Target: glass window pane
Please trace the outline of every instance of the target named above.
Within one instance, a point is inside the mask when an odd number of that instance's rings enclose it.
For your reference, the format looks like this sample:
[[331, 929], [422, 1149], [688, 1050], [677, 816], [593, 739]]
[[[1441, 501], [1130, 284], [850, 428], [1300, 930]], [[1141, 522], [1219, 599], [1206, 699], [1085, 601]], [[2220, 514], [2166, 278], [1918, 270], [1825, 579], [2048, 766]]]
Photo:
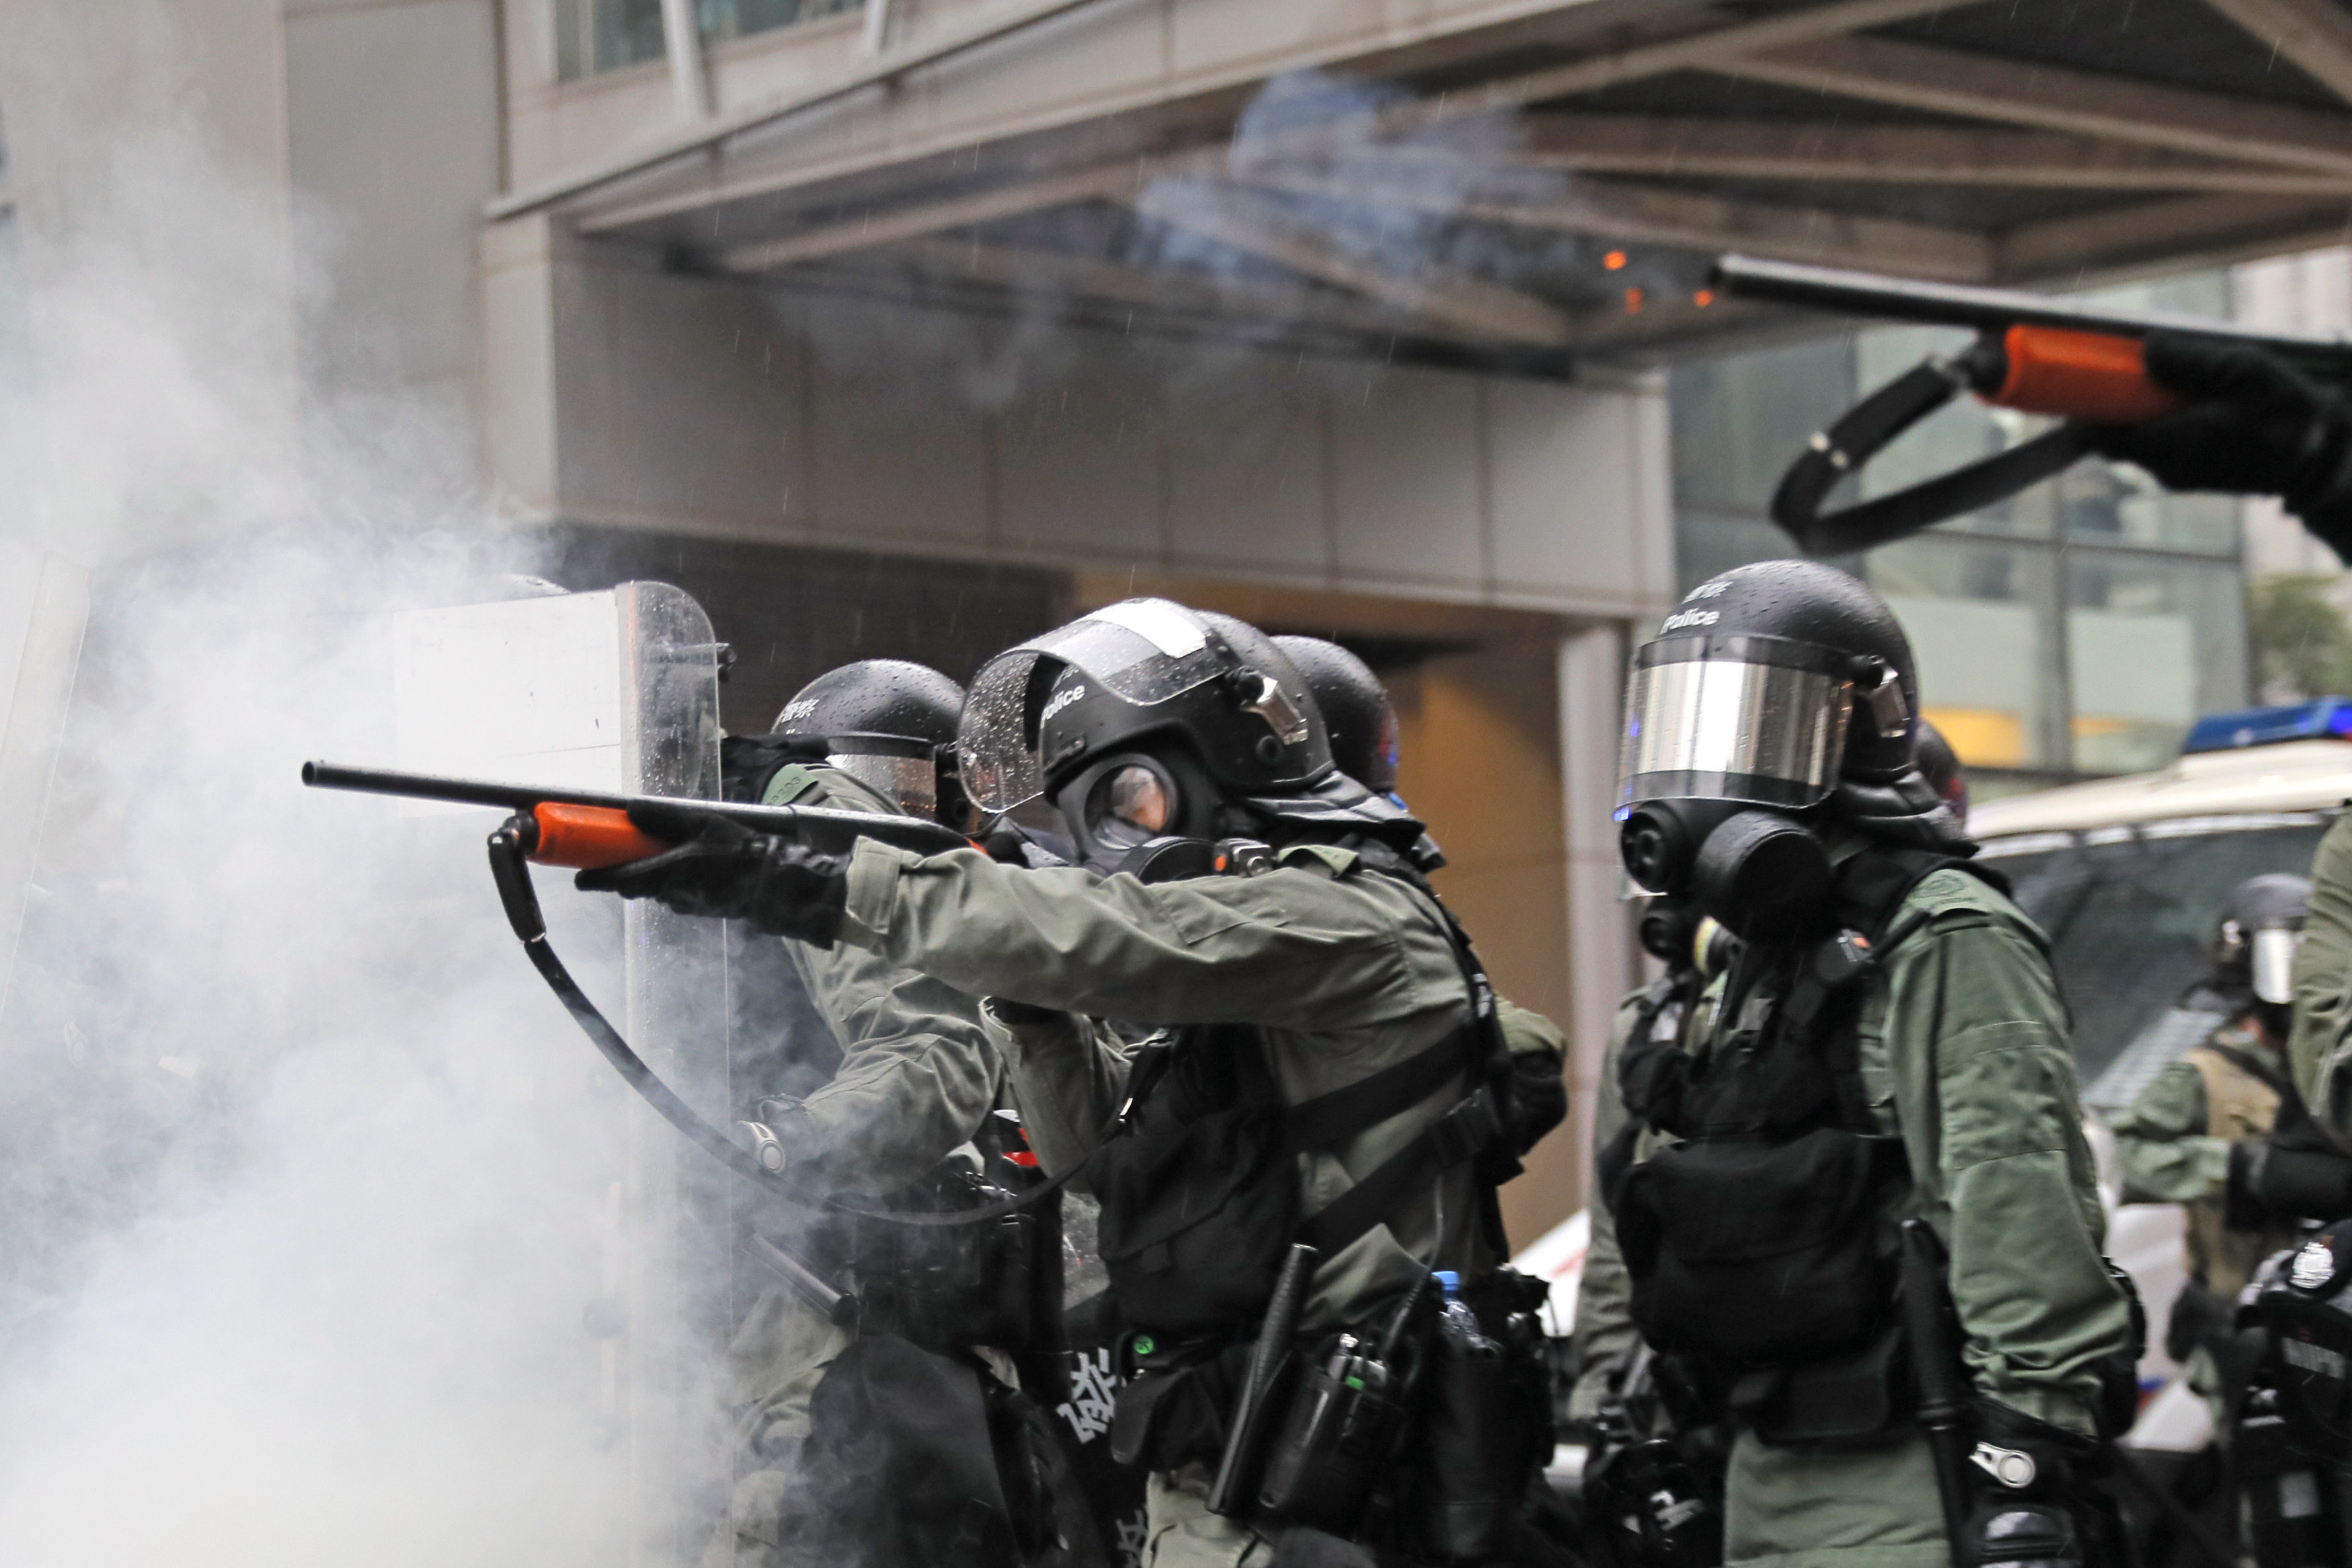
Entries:
[[[1864, 467], [1859, 481], [1861, 496], [1876, 498], [1937, 477], [2039, 434], [2051, 423], [1986, 405], [1972, 395], [1962, 394], [1900, 436]], [[1964, 329], [1898, 326], [1866, 329], [1855, 337], [1858, 395], [1867, 397], [1932, 357], [1954, 355], [1969, 346], [1975, 335]], [[2053, 524], [2048, 497], [2031, 488], [1995, 506], [1939, 525], [1948, 530], [2046, 538]]]
[[862, 0], [698, 0], [698, 21], [705, 41], [713, 43], [767, 31], [862, 8]]
[[2239, 550], [2240, 503], [2231, 496], [2170, 494], [2137, 468], [2089, 459], [2070, 469], [2050, 486], [2068, 536], [2073, 538], [2232, 556]]
[[555, 61], [557, 78], [562, 81], [663, 58], [666, 52], [660, 0], [554, 0]]
[[556, 78], [559, 82], [573, 80], [586, 74], [587, 51], [583, 47], [586, 31], [587, 0], [554, 0], [553, 19]]
[[1965, 766], [2006, 768], [2064, 767], [2057, 681], [2054, 559], [2047, 549], [1928, 536], [1883, 548], [1869, 556], [1866, 576], [1905, 627], [1917, 663], [1921, 710], [1946, 736]]
[[1676, 364], [1669, 376], [1675, 496], [1683, 505], [1763, 513], [1784, 471], [1811, 437], [1853, 402], [1854, 382], [1851, 339], [1842, 334], [1794, 345]]
[[2085, 772], [2128, 772], [2162, 767], [2171, 761], [2188, 727], [2200, 714], [2244, 706], [2249, 699], [2245, 653], [2246, 634], [2238, 573], [2228, 565], [2147, 560], [2122, 553], [2075, 551], [2067, 556], [2067, 643], [2074, 765]]
[[1757, 560], [1784, 559], [1797, 552], [1788, 536], [1760, 516], [1683, 508], [1676, 515], [1676, 563], [1679, 591], [1685, 592], [1698, 583], [1734, 567]]
[[2018, 903], [2050, 936], [2056, 973], [2074, 1012], [2073, 1040], [2081, 1081], [2087, 1085], [2179, 995], [2184, 977], [2200, 973], [2221, 901], [2237, 883], [2252, 874], [2306, 869], [2322, 829], [2317, 825], [2140, 839], [2005, 857], [1994, 844], [1990, 864], [2012, 877]]

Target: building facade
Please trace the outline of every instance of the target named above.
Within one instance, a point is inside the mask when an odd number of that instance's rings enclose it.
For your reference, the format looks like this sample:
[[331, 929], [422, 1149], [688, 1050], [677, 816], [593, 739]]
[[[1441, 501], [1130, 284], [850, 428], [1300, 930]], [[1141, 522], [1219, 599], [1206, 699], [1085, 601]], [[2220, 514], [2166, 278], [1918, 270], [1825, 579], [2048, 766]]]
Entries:
[[[1404, 784], [1454, 852], [1447, 882], [1507, 990], [1560, 1019], [1576, 1043], [1579, 1113], [1510, 1198], [1522, 1237], [1571, 1210], [1601, 1040], [1634, 963], [1607, 817], [1622, 653], [1678, 580], [1778, 547], [1759, 511], [1779, 463], [1831, 412], [1927, 346], [1895, 329], [1727, 357], [1718, 345], [1775, 319], [1707, 286], [1708, 257], [1726, 247], [1970, 282], [2069, 282], [2295, 248], [2335, 230], [2352, 182], [2352, 37], [2308, 27], [2273, 38], [2196, 0], [2147, 0], [2091, 48], [2076, 1], [1820, 0], [1740, 13], [1682, 0], [223, 0], [142, 9], [11, 0], [0, 198], [29, 306], [0, 312], [37, 378], [73, 355], [68, 294], [110, 232], [152, 261], [180, 234], [234, 231], [236, 309], [194, 314], [188, 356], [253, 368], [240, 413], [290, 450], [433, 484], [543, 550], [545, 569], [573, 588], [663, 577], [702, 598], [736, 653], [728, 722], [760, 728], [800, 680], [862, 653], [923, 657], [961, 676], [1003, 641], [1124, 593], [1160, 591], [1356, 643], [1394, 679], [1410, 721]], [[2061, 486], [1862, 563], [1914, 628], [1937, 716], [1976, 766], [2018, 782], [2143, 765], [2246, 685], [2234, 515], [2085, 467]], [[1920, 464], [2011, 438], [1999, 422], [1956, 413], [1913, 443]], [[194, 277], [215, 252], [170, 256]]]

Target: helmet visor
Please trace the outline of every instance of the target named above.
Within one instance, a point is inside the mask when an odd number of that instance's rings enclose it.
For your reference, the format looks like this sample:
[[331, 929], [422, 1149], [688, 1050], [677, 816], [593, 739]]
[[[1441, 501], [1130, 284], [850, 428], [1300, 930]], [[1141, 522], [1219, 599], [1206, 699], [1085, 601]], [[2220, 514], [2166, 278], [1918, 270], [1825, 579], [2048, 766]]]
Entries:
[[1641, 800], [1678, 799], [1719, 800], [1791, 809], [1809, 807], [1827, 797], [1836, 779], [1852, 706], [1853, 685], [1839, 653], [1817, 645], [1772, 636], [1664, 637], [1638, 650], [1629, 681], [1620, 765], [1619, 817]]
[[1044, 768], [1036, 751], [1045, 690], [1064, 666], [1078, 672], [1079, 683], [1064, 685], [1055, 700], [1075, 700], [1094, 685], [1138, 706], [1154, 706], [1197, 687], [1226, 669], [1227, 660], [1190, 611], [1165, 600], [1139, 599], [1112, 604], [995, 657], [974, 678], [962, 712], [957, 744], [961, 773], [968, 793], [982, 810], [994, 813], [1012, 810], [1044, 792]]
[[828, 764], [861, 780], [898, 804], [907, 813], [929, 820], [936, 816], [938, 805], [938, 768], [934, 759], [875, 753], [836, 753], [827, 756]]
[[2252, 935], [2250, 946], [2251, 987], [2260, 1001], [2284, 1006], [2293, 999], [2293, 967], [2302, 934], [2299, 930], [2279, 927], [2257, 929]]

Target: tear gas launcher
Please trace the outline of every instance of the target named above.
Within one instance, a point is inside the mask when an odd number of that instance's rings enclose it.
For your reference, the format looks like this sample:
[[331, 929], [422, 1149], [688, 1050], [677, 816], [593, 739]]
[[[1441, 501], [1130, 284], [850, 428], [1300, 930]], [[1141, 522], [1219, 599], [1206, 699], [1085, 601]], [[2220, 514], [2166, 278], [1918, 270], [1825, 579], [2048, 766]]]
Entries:
[[[2316, 382], [2339, 388], [2352, 382], [2352, 341], [2258, 332], [2197, 316], [2114, 309], [2031, 293], [1926, 283], [1853, 271], [1727, 256], [1715, 266], [1714, 285], [1727, 296], [1886, 320], [1970, 329], [1979, 336], [1958, 354], [1934, 356], [1870, 395], [1811, 440], [1781, 479], [1770, 504], [1773, 520], [1810, 554], [1842, 554], [1891, 542], [1937, 522], [1991, 505], [2065, 468], [2088, 453], [2092, 426], [2142, 423], [2179, 409], [2184, 400], [2147, 374], [2144, 341], [2158, 331], [2264, 349]], [[1966, 392], [1994, 406], [2060, 418], [2064, 423], [2018, 445], [1904, 489], [1824, 513], [1822, 506], [1832, 490], [1904, 433]]]
[[[443, 802], [502, 807], [518, 815], [524, 857], [537, 864], [575, 869], [602, 869], [652, 856], [673, 846], [639, 830], [628, 818], [629, 807], [656, 798], [552, 787], [542, 788], [352, 767], [314, 760], [304, 764], [300, 774], [305, 786]], [[733, 802], [686, 800], [676, 802], [726, 819], [754, 831], [781, 835], [830, 852], [846, 852], [861, 836], [933, 854], [971, 846], [970, 841], [947, 827], [918, 819], [822, 808], [751, 805]]]
[[[596, 870], [658, 854], [673, 846], [635, 826], [627, 812], [633, 804], [654, 799], [572, 789], [528, 787], [313, 762], [302, 766], [305, 786], [508, 809], [512, 814], [488, 839], [489, 864], [509, 924], [542, 977], [605, 1059], [646, 1102], [679, 1132], [747, 1180], [788, 1203], [820, 1207], [905, 1225], [959, 1226], [987, 1222], [1034, 1199], [1032, 1194], [1006, 1204], [944, 1213], [872, 1211], [802, 1194], [707, 1120], [655, 1073], [599, 1010], [552, 949], [527, 863]], [[866, 836], [928, 853], [970, 847], [970, 841], [944, 826], [922, 821], [834, 810], [690, 800], [682, 802], [760, 832], [781, 834], [838, 853]], [[835, 1290], [797, 1257], [755, 1235], [750, 1251], [814, 1309], [838, 1323], [854, 1320], [861, 1306], [856, 1298]]]

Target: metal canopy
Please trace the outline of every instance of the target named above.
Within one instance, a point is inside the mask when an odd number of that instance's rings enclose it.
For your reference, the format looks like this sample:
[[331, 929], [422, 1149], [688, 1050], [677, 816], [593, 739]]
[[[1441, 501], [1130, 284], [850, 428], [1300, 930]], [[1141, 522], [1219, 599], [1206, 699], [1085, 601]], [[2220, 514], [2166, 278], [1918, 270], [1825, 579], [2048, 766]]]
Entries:
[[[935, 46], [895, 77], [887, 55], [847, 84], [680, 138], [681, 152], [625, 160], [508, 199], [493, 215], [549, 207], [589, 238], [659, 247], [675, 267], [1198, 331], [1544, 370], [1580, 351], [1656, 350], [1764, 319], [1704, 290], [1706, 260], [1722, 249], [1958, 282], [2040, 285], [2262, 253], [2338, 237], [2352, 214], [2352, 15], [2332, 0], [1848, 0], [1704, 5], [1587, 0], [1324, 63], [1317, 73], [1247, 80], [1076, 120], [848, 156], [807, 112], [916, 87], [952, 52], [968, 85], [1022, 24], [1000, 19], [958, 51]], [[1075, 8], [1066, 3], [1034, 6], [1041, 23]]]

